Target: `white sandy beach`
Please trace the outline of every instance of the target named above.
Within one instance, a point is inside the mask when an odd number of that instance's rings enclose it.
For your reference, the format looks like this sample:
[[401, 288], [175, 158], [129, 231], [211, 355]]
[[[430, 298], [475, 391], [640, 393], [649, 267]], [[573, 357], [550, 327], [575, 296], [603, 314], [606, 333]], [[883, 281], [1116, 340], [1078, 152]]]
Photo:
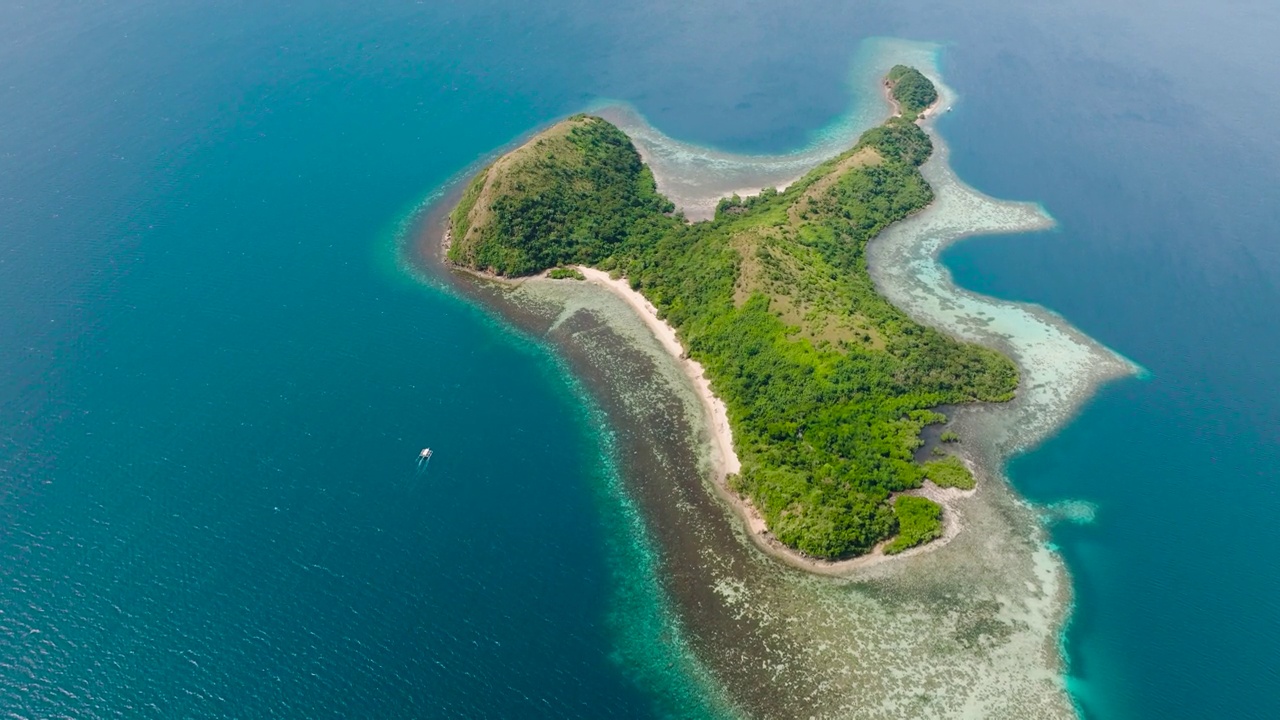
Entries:
[[764, 551], [794, 567], [825, 575], [843, 575], [887, 561], [909, 557], [938, 548], [954, 538], [964, 528], [954, 501], [972, 495], [974, 491], [940, 488], [927, 480], [922, 488], [905, 493], [929, 498], [943, 506], [944, 533], [933, 541], [894, 555], [885, 554], [882, 549], [889, 541], [883, 541], [867, 554], [845, 560], [831, 561], [807, 556], [781, 543], [769, 533], [766, 522], [750, 501], [728, 487], [727, 477], [740, 471], [741, 463], [735, 451], [725, 403], [716, 396], [701, 364], [689, 357], [679, 340], [675, 329], [662, 319], [654, 305], [623, 278], [614, 278], [600, 270], [584, 266], [575, 266], [587, 281], [606, 289], [624, 301], [646, 325], [661, 345], [677, 362], [695, 390], [707, 421], [707, 431], [713, 450], [713, 482], [718, 494], [733, 507], [754, 543]]
[[688, 357], [673, 328], [660, 318], [656, 307], [637, 291], [631, 288], [625, 279], [611, 277], [605, 272], [584, 266], [576, 266], [587, 280], [608, 289], [626, 302], [646, 324], [664, 348], [677, 360], [696, 390], [710, 424], [708, 429], [715, 453], [716, 473], [721, 484], [726, 476], [740, 472], [741, 465], [734, 449], [732, 435], [724, 402], [714, 395], [702, 365]]

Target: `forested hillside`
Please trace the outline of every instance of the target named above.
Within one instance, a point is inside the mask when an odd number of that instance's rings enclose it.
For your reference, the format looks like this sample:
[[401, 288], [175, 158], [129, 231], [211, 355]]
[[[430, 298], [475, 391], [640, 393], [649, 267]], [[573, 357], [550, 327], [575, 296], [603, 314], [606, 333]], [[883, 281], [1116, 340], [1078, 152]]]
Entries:
[[[890, 503], [891, 493], [919, 487], [926, 476], [961, 487], [973, 483], [963, 465], [954, 461], [921, 466], [912, 459], [923, 426], [946, 419], [931, 409], [941, 405], [1010, 399], [1017, 384], [1017, 370], [1006, 357], [917, 324], [876, 293], [866, 269], [865, 245], [888, 225], [928, 205], [933, 195], [918, 169], [933, 149], [926, 133], [901, 116], [864, 134], [857, 145], [780, 193], [770, 190], [752, 198], [725, 198], [712, 221], [687, 225], [655, 190], [652, 176], [625, 135], [602, 119], [578, 116], [555, 126], [479, 174], [451, 218], [451, 261], [505, 275], [527, 274], [566, 264], [583, 263], [618, 272], [653, 302], [677, 330], [690, 355], [704, 365], [717, 395], [726, 402], [743, 471], [730, 484], [754, 503], [779, 541], [814, 557], [839, 558], [865, 553], [881, 540], [898, 536], [885, 550], [898, 551], [938, 536], [941, 509], [927, 499]], [[894, 90], [912, 86], [914, 75], [898, 73]], [[910, 95], [912, 108], [930, 97], [916, 89]]]
[[938, 97], [936, 86], [915, 68], [897, 64], [888, 73], [886, 80], [893, 97], [898, 103], [903, 116], [908, 120], [915, 120], [918, 115], [936, 101]]

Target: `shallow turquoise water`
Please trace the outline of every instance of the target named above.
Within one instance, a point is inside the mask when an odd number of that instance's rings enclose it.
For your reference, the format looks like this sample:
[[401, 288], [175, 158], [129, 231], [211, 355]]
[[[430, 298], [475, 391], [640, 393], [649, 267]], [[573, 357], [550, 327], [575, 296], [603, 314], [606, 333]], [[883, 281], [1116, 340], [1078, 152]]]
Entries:
[[[1269, 520], [1280, 508], [1275, 482], [1280, 455], [1280, 374], [1274, 361], [1280, 346], [1280, 247], [1275, 240], [1280, 211], [1264, 197], [1279, 181], [1274, 123], [1280, 114], [1280, 94], [1248, 92], [1221, 74], [1248, 56], [1251, 70], [1274, 81], [1275, 66], [1253, 40], [1258, 26], [1279, 27], [1280, 14], [1260, 6], [1208, 22], [1198, 40], [1200, 62], [1182, 57], [1155, 37], [1164, 29], [1193, 21], [1181, 15], [1161, 19], [1134, 9], [1127, 22], [1149, 21], [1100, 58], [1087, 40], [1064, 32], [1037, 36], [1040, 46], [954, 62], [948, 79], [967, 90], [966, 105], [944, 121], [943, 132], [954, 138], [954, 163], [963, 176], [989, 192], [1037, 198], [1060, 220], [1060, 231], [1033, 236], [978, 239], [954, 248], [945, 258], [961, 284], [986, 292], [1044, 303], [1150, 371], [1150, 379], [1126, 381], [1103, 391], [1082, 416], [1042, 447], [1011, 462], [1014, 486], [1035, 501], [1085, 500], [1095, 508], [1094, 523], [1058, 523], [1051, 533], [1072, 571], [1077, 603], [1067, 638], [1073, 687], [1088, 715], [1103, 718], [1280, 717], [1274, 649], [1279, 640], [1280, 569], [1267, 559], [1277, 545]], [[1225, 110], [1241, 101], [1255, 109], [1244, 114]]]
[[[475, 157], [563, 108], [550, 91], [533, 99], [441, 66], [443, 49], [412, 34], [432, 27], [427, 17], [397, 29], [392, 7], [365, 17], [249, 9], [234, 21], [209, 9], [138, 6], [32, 18], [79, 47], [75, 58], [32, 50], [6, 72], [35, 102], [20, 113], [7, 103], [5, 203], [5, 358], [0, 555], [0, 698], [7, 709], [21, 716], [138, 717], [647, 716], [698, 706], [645, 671], [647, 662], [665, 668], [679, 652], [655, 641], [667, 626], [647, 549], [614, 489], [608, 454], [583, 393], [568, 382], [549, 352], [396, 270], [383, 236], [404, 210]], [[416, 473], [416, 454], [424, 444], [438, 449], [427, 473]], [[639, 660], [627, 634], [652, 647]], [[74, 123], [61, 117], [93, 109], [99, 113]], [[631, 613], [624, 625], [615, 619], [621, 602]]]
[[[456, 7], [395, 2], [286, 4], [53, 2], [0, 8], [0, 449], [0, 696], [6, 709], [25, 717], [639, 716], [701, 711], [701, 685], [682, 675], [647, 542], [609, 473], [608, 437], [548, 351], [395, 269], [388, 237], [411, 207], [471, 163], [533, 127], [603, 96], [628, 101], [672, 136], [747, 152], [793, 149], [847, 106], [846, 76], [859, 37], [892, 34], [944, 42], [947, 80], [964, 98], [943, 123], [960, 175], [987, 193], [1041, 201], [1063, 226], [1053, 234], [968, 241], [945, 258], [965, 286], [1048, 305], [1154, 374], [1107, 389], [1065, 432], [1010, 466], [1016, 486], [1036, 501], [1082, 500], [1097, 509], [1093, 524], [1058, 524], [1052, 533], [1074, 574], [1078, 606], [1066, 639], [1074, 686], [1088, 715], [1106, 717], [1280, 716], [1273, 661], [1280, 569], [1265, 559], [1275, 546], [1278, 355], [1276, 205], [1280, 109], [1271, 32], [1280, 20], [1268, 3], [1179, 7], [1079, 3], [1042, 7], [813, 3], [781, 15], [775, 6], [478, 2]], [[416, 476], [412, 457], [426, 443], [440, 450], [427, 475]]]

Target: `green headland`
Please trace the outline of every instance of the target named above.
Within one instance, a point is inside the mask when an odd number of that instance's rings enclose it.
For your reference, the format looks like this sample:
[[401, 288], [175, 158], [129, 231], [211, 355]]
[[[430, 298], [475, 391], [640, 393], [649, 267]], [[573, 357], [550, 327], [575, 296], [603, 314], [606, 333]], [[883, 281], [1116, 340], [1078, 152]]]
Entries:
[[450, 217], [450, 261], [465, 267], [504, 276], [519, 276], [580, 264], [619, 274], [653, 303], [676, 330], [690, 356], [703, 365], [717, 395], [725, 402], [742, 470], [728, 485], [753, 502], [777, 540], [813, 558], [838, 559], [864, 554], [886, 539], [885, 552], [898, 552], [940, 536], [943, 508], [926, 498], [902, 494], [929, 480], [943, 487], [973, 488], [973, 478], [961, 460], [949, 455], [920, 465], [914, 458], [924, 426], [947, 420], [935, 407], [1012, 398], [1019, 378], [1010, 359], [914, 322], [877, 293], [866, 269], [865, 245], [890, 224], [924, 208], [934, 197], [918, 168], [933, 152], [930, 139], [913, 120], [938, 97], [933, 84], [916, 70], [897, 65], [886, 80], [901, 113], [863, 135], [856, 145], [780, 192], [768, 188], [756, 197], [722, 199], [713, 220], [689, 224], [657, 190], [653, 176], [624, 132], [601, 119], [581, 114], [564, 120], [498, 160], [473, 178]]
[[885, 81], [892, 97], [897, 104], [900, 114], [907, 119], [913, 121], [938, 99], [937, 90], [931, 81], [916, 69], [903, 65], [895, 65], [888, 73]]

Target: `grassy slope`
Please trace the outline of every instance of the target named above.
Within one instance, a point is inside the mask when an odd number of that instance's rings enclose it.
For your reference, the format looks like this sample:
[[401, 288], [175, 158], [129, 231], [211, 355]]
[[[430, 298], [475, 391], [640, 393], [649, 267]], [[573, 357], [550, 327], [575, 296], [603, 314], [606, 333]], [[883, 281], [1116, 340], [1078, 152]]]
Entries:
[[[933, 195], [917, 169], [932, 149], [926, 134], [900, 118], [867, 133], [854, 148], [821, 166], [783, 192], [723, 201], [714, 221], [688, 225], [663, 213], [671, 207], [654, 190], [652, 178], [625, 136], [603, 120], [578, 117], [562, 123], [496, 163], [468, 190], [454, 217], [453, 261], [506, 274], [528, 273], [575, 261], [623, 271], [677, 329], [691, 355], [704, 364], [716, 391], [727, 403], [743, 470], [733, 485], [752, 499], [779, 540], [810, 555], [829, 559], [859, 554], [902, 531], [893, 545], [895, 551], [936, 537], [940, 515], [925, 498], [890, 504], [891, 493], [920, 486], [927, 472], [911, 458], [924, 425], [944, 419], [929, 409], [942, 404], [1010, 399], [1018, 379], [1012, 362], [994, 352], [958, 342], [911, 320], [876, 293], [865, 266], [865, 244], [889, 224], [925, 207]], [[946, 479], [963, 486], [949, 465]]]

